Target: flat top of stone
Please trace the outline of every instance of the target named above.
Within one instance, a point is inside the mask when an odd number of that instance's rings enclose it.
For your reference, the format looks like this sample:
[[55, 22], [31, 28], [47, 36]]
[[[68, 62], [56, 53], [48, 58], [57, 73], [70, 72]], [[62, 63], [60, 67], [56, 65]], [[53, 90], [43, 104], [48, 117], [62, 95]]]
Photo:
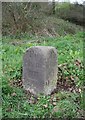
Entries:
[[30, 50], [35, 50], [39, 51], [39, 54], [41, 50], [43, 52], [41, 53], [45, 56], [47, 56], [47, 55], [50, 50], [53, 50], [56, 54], [57, 52], [57, 51], [55, 47], [49, 46], [34, 46], [29, 48], [25, 51], [28, 52]]
[[30, 49], [39, 49], [43, 51], [47, 51], [51, 49], [57, 50], [55, 49], [57, 48], [50, 46], [34, 46], [32, 47], [27, 49], [27, 51]]
[[45, 49], [49, 49], [54, 48], [56, 47], [48, 46], [34, 46], [31, 48], [36, 48]]

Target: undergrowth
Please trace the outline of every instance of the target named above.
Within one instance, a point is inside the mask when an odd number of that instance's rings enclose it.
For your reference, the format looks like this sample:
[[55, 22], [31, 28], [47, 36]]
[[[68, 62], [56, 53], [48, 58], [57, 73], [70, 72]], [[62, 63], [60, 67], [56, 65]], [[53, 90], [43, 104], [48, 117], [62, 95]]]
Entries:
[[[12, 39], [4, 37], [3, 36], [2, 47], [2, 52], [1, 50], [2, 56], [2, 61], [3, 65], [2, 68], [3, 72], [2, 77], [2, 117], [5, 118], [42, 118], [47, 117], [68, 118], [78, 118], [83, 117], [83, 104], [82, 100], [83, 96], [82, 93], [84, 76], [83, 78], [83, 41], [84, 33], [81, 32], [74, 35], [67, 35], [63, 37], [57, 37], [51, 38], [53, 37], [46, 38], [48, 37], [35, 38], [35, 40], [33, 40], [34, 38], [27, 37], [27, 40]], [[41, 95], [37, 98], [24, 90], [23, 91], [22, 84], [22, 74], [23, 54], [25, 53], [26, 49], [36, 45], [45, 46], [54, 46], [58, 51], [58, 63], [59, 73], [57, 87], [58, 89], [52, 94], [48, 96]]]

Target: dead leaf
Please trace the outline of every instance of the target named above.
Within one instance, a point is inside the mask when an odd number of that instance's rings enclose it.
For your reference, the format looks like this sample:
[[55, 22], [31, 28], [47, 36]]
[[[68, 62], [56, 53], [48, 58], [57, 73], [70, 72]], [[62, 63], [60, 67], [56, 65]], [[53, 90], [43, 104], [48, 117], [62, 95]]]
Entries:
[[44, 105], [42, 106], [46, 108], [49, 106], [46, 104]]
[[79, 91], [81, 94], [81, 89], [79, 87]]
[[52, 113], [59, 111], [59, 108], [56, 106], [55, 106], [52, 111]]
[[17, 96], [17, 94], [15, 92], [11, 94], [13, 96]]
[[56, 106], [56, 102], [51, 103], [55, 106]]

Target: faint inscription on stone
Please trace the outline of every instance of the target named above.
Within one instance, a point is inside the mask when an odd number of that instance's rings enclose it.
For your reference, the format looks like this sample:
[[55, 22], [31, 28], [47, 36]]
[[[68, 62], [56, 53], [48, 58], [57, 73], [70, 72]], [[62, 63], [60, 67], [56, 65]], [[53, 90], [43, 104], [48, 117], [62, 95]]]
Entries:
[[24, 89], [28, 90], [34, 94], [37, 94], [35, 95], [42, 93], [46, 95], [51, 93], [56, 87], [57, 79], [57, 71], [58, 73], [57, 68], [58, 68], [57, 61], [57, 53], [55, 48], [54, 47], [42, 46], [37, 46], [27, 49], [24, 55], [23, 60], [23, 85]]

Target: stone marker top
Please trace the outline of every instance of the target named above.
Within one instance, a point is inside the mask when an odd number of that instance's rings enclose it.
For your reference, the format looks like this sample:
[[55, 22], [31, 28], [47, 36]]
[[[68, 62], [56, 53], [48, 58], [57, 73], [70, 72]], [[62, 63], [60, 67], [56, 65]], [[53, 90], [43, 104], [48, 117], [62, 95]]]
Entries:
[[[55, 47], [49, 46], [33, 46], [32, 49], [34, 48], [38, 48], [42, 50], [45, 49], [45, 50], [48, 49], [52, 49], [50, 48], [55, 49]], [[27, 48], [30, 49], [32, 48]]]
[[39, 52], [42, 53], [46, 58], [48, 54], [49, 51], [50, 53], [50, 49], [52, 52], [52, 49], [54, 53], [55, 51], [55, 55], [57, 51], [55, 47], [49, 46], [34, 46], [32, 47], [27, 49], [26, 52], [27, 52], [32, 49], [33, 50], [34, 48], [35, 52], [37, 49], [39, 54]]
[[33, 46], [32, 49], [33, 47], [36, 48], [34, 47], [39, 48], [43, 49], [44, 48], [45, 49], [54, 48], [56, 47], [48, 46]]

